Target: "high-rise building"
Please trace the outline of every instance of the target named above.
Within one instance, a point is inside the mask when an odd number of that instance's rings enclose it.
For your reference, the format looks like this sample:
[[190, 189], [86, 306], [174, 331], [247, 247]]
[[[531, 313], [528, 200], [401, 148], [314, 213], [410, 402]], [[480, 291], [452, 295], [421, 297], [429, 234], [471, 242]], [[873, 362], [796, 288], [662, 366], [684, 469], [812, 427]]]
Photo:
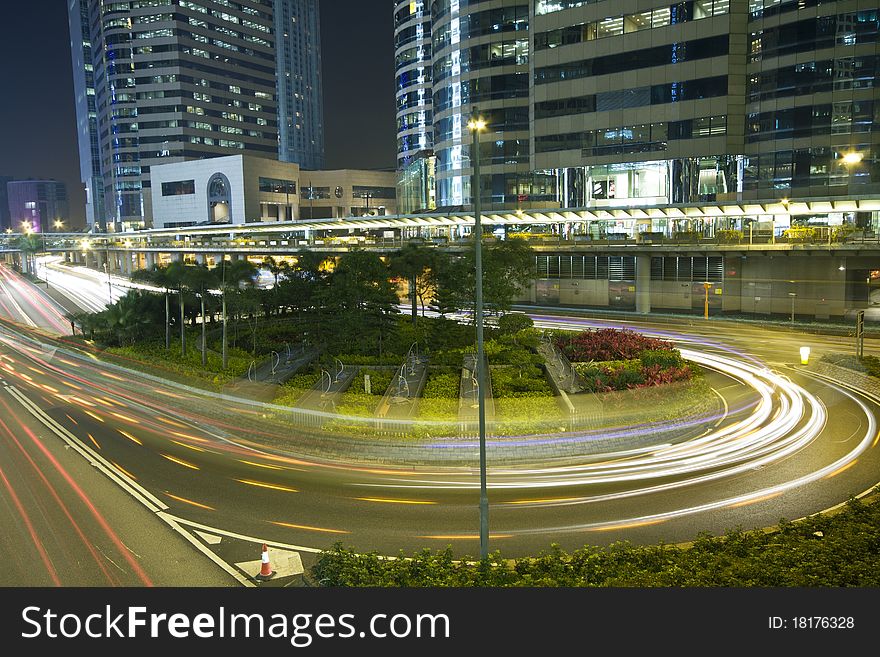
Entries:
[[398, 153], [401, 173], [409, 164], [403, 111], [432, 110], [438, 207], [472, 204], [469, 118], [476, 107], [489, 126], [481, 137], [481, 197], [485, 207], [621, 205], [871, 194], [880, 190], [880, 86], [876, 85], [880, 56], [880, 11], [875, 4], [849, 0], [716, 0], [615, 2], [605, 0], [435, 0], [429, 23], [420, 29], [431, 33], [431, 99], [405, 94], [399, 73], [413, 15], [404, 2], [395, 3], [398, 62]]
[[31, 232], [43, 233], [63, 230], [70, 227], [68, 199], [64, 183], [54, 180], [13, 180], [6, 184], [9, 214], [13, 231], [18, 232]]
[[433, 147], [432, 78], [433, 67], [432, 56], [431, 10], [429, 0], [398, 0], [394, 7], [395, 66], [396, 83], [397, 135], [398, 169], [404, 169], [415, 159], [431, 151]]
[[[159, 164], [243, 153], [273, 159], [316, 158], [323, 150], [320, 128], [320, 86], [317, 51], [317, 2], [309, 0], [133, 0], [108, 3], [101, 0], [69, 0], [81, 158], [84, 182], [91, 156], [91, 179], [103, 183], [103, 209], [97, 191], [89, 196], [95, 208], [88, 220], [115, 230], [140, 228], [151, 225], [150, 167]], [[277, 13], [286, 27], [276, 48]], [[291, 120], [280, 130], [279, 115]], [[278, 108], [282, 92], [284, 109]], [[304, 132], [303, 140], [293, 133]]]
[[102, 178], [97, 111], [95, 99], [94, 66], [92, 52], [88, 2], [84, 0], [69, 0], [68, 18], [73, 71], [73, 82], [75, 98], [81, 182], [86, 193], [86, 220], [88, 226], [95, 226], [100, 230], [106, 230], [106, 214], [104, 206], [104, 186]]
[[11, 227], [11, 219], [9, 211], [7, 191], [7, 183], [15, 179], [8, 176], [0, 176], [0, 230], [5, 230]]
[[275, 0], [275, 28], [278, 81], [279, 160], [296, 163], [302, 168], [314, 170], [324, 168], [324, 141], [319, 0]]
[[545, 192], [541, 181], [536, 188], [530, 165], [529, 114], [530, 68], [529, 22], [530, 0], [506, 0], [489, 3], [457, 0], [438, 0], [432, 4], [432, 29], [434, 151], [437, 157], [436, 178], [437, 206], [454, 206], [472, 203], [470, 145], [472, 140], [466, 124], [476, 106], [490, 126], [481, 143], [481, 197], [486, 207], [509, 207], [522, 196]]

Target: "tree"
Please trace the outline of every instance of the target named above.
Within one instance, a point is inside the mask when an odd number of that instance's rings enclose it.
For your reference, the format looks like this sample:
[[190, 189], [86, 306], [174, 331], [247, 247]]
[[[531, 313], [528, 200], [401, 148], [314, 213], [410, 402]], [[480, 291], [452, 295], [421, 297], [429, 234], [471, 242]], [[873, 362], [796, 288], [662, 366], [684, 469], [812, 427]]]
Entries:
[[[532, 281], [534, 268], [534, 256], [526, 241], [520, 238], [511, 238], [492, 245], [483, 245], [483, 286], [484, 306], [488, 314], [499, 314], [510, 310], [514, 297]], [[435, 306], [449, 312], [451, 308], [460, 309], [473, 307], [476, 287], [475, 254], [473, 248], [469, 250], [440, 269], [437, 274], [438, 288], [435, 298]]]
[[207, 365], [206, 317], [205, 306], [206, 298], [208, 289], [217, 287], [219, 283], [216, 270], [211, 270], [205, 265], [185, 267], [183, 274], [183, 283], [190, 289], [198, 292], [200, 300], [201, 318], [201, 358], [203, 367]]
[[29, 233], [20, 237], [18, 241], [18, 245], [23, 257], [23, 269], [25, 274], [36, 274], [36, 267], [31, 265], [35, 255], [40, 249], [40, 242], [41, 238], [33, 232]]
[[411, 302], [411, 313], [413, 325], [417, 320], [417, 299], [421, 299], [424, 310], [424, 299], [434, 286], [432, 270], [436, 269], [436, 250], [417, 244], [409, 243], [392, 256], [390, 265], [391, 271], [406, 279], [408, 283]]
[[382, 341], [395, 327], [394, 315], [398, 313], [396, 306], [398, 300], [395, 286], [390, 279], [391, 271], [377, 254], [360, 250], [354, 250], [344, 255], [316, 301], [322, 310], [319, 319], [323, 336], [332, 336], [335, 341], [335, 346], [349, 348], [353, 345], [372, 345], [377, 339], [380, 357], [382, 350]]
[[167, 267], [162, 265], [155, 265], [149, 269], [142, 269], [134, 271], [131, 276], [131, 281], [150, 284], [163, 289], [165, 297], [165, 346], [166, 350], [170, 350], [170, 329], [171, 325], [170, 306], [170, 293], [173, 288], [172, 282], [168, 274]]
[[257, 272], [256, 268], [247, 260], [235, 260], [227, 263], [224, 253], [220, 266], [221, 311], [222, 315], [222, 366], [225, 371], [228, 366], [228, 332], [227, 297], [229, 293], [237, 293], [243, 285], [253, 285]]
[[276, 260], [273, 256], [270, 255], [265, 257], [262, 263], [263, 267], [267, 269], [274, 277], [274, 286], [278, 287], [279, 277], [280, 275], [287, 272], [290, 267], [286, 262]]

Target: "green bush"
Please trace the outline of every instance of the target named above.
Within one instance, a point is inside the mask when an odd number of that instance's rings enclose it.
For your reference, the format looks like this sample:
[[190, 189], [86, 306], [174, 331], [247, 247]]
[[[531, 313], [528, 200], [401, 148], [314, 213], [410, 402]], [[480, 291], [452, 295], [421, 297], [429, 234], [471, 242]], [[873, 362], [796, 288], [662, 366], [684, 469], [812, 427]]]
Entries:
[[524, 373], [517, 368], [500, 366], [490, 366], [492, 393], [494, 398], [513, 397], [544, 396], [552, 396], [553, 392], [542, 370], [536, 367], [531, 368]]
[[371, 395], [376, 396], [383, 396], [396, 373], [396, 369], [382, 369], [360, 368], [358, 372], [354, 377], [346, 393], [365, 393], [364, 376], [369, 374], [371, 385]]
[[687, 364], [678, 350], [645, 350], [639, 355], [639, 359], [644, 367], [659, 366], [662, 368], [677, 367], [683, 367]]
[[622, 542], [603, 547], [587, 546], [569, 553], [554, 545], [537, 556], [508, 560], [497, 552], [482, 561], [454, 554], [451, 548], [438, 551], [424, 550], [409, 556], [401, 552], [396, 559], [387, 559], [374, 552], [365, 554], [339, 544], [321, 554], [310, 574], [321, 586], [334, 587], [695, 587], [880, 587], [880, 557], [876, 546], [880, 543], [880, 500], [868, 503], [852, 500], [838, 514], [822, 516], [816, 515], [796, 523], [782, 521], [773, 532], [732, 530], [720, 538], [702, 532], [689, 547], [662, 544], [641, 546]]
[[426, 382], [422, 395], [423, 398], [437, 398], [458, 399], [460, 391], [460, 381], [461, 377], [460, 370], [451, 370], [429, 370], [428, 376]]
[[523, 313], [506, 313], [498, 318], [498, 329], [503, 334], [515, 334], [519, 332], [533, 327], [535, 322], [527, 315]]

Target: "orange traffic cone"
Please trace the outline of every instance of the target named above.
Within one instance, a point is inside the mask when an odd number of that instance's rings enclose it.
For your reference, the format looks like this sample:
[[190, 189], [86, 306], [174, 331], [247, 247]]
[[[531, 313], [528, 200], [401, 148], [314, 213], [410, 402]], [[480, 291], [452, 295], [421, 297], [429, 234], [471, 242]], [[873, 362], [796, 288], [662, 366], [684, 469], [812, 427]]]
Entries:
[[260, 573], [255, 576], [257, 580], [267, 580], [273, 577], [276, 573], [271, 569], [267, 544], [262, 544], [261, 561], [261, 568]]

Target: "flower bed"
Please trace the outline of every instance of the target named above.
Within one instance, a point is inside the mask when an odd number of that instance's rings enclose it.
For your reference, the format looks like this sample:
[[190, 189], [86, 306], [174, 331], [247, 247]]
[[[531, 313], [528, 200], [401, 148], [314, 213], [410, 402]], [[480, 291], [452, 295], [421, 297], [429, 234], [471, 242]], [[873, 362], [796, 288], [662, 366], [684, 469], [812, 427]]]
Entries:
[[603, 329], [595, 331], [585, 331], [573, 336], [557, 336], [556, 345], [569, 358], [588, 391], [601, 393], [650, 387], [691, 380], [695, 372], [694, 366], [688, 364], [670, 342], [648, 337], [628, 330]]

